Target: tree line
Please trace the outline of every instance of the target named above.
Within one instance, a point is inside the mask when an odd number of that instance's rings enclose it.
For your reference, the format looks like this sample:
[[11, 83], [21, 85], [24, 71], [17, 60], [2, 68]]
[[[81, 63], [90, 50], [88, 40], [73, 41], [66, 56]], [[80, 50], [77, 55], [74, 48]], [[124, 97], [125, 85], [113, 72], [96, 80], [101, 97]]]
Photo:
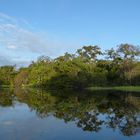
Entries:
[[27, 67], [16, 70], [15, 66], [0, 66], [0, 85], [8, 85], [20, 87], [21, 86], [31, 86], [47, 88], [83, 88], [93, 86], [109, 86], [136, 85], [140, 85], [140, 47], [135, 45], [127, 44], [121, 44], [116, 47], [116, 49], [112, 48], [103, 52], [99, 46], [84, 46], [76, 51], [73, 55], [67, 52], [62, 56], [52, 59], [46, 56], [40, 56], [35, 63], [34, 61]]

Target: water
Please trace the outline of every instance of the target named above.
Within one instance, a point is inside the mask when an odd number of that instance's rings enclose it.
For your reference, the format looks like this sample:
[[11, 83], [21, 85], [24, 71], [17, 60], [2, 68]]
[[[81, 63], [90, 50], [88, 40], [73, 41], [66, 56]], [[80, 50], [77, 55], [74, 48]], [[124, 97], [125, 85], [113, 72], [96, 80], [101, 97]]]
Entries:
[[68, 90], [58, 91], [47, 91], [31, 89], [26, 90], [16, 89], [12, 90], [8, 89], [3, 89], [5, 90], [0, 90], [0, 140], [79, 140], [100, 140], [104, 139], [109, 140], [129, 140], [140, 140], [140, 93], [136, 92], [105, 91], [96, 91], [92, 92], [86, 91], [72, 91]]

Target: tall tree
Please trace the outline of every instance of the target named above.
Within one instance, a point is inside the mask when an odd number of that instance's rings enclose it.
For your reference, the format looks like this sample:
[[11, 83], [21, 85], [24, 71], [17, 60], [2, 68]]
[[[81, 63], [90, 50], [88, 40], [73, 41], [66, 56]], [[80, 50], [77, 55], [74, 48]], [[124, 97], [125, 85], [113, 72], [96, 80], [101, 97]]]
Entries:
[[78, 55], [82, 58], [84, 58], [88, 60], [96, 61], [97, 60], [97, 56], [102, 54], [102, 53], [99, 47], [97, 46], [83, 46], [82, 49], [78, 49], [77, 52]]
[[132, 73], [134, 71], [132, 71], [134, 67], [134, 62], [133, 62], [136, 58], [140, 56], [140, 48], [139, 46], [135, 46], [130, 44], [121, 44], [120, 46], [119, 44], [117, 51], [120, 56], [121, 57], [123, 61], [122, 66], [124, 75], [127, 73], [129, 73], [129, 76], [125, 77], [127, 76], [124, 77], [128, 80], [129, 80], [129, 81], [131, 85]]
[[140, 56], [140, 46], [136, 46], [129, 44], [125, 43], [127, 44], [122, 44], [118, 46], [118, 50], [117, 51], [124, 60], [128, 60], [129, 59], [133, 60], [134, 59], [138, 56]]

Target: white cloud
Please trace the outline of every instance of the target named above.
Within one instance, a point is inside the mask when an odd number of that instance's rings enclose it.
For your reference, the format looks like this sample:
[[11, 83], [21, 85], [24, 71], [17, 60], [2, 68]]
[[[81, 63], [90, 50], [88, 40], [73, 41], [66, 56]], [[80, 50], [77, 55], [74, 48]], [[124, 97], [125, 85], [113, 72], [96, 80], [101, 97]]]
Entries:
[[[43, 37], [38, 33], [31, 30], [30, 27], [26, 27], [31, 25], [29, 25], [28, 21], [22, 19], [18, 20], [5, 14], [1, 13], [0, 14], [0, 65], [7, 65], [11, 64], [11, 65], [15, 64], [20, 65], [20, 66], [30, 64], [28, 63], [32, 61], [31, 60], [26, 58], [27, 53], [29, 55], [36, 54], [37, 56], [40, 55], [44, 54], [49, 56], [53, 55], [50, 46], [53, 46], [49, 44], [52, 44], [51, 41], [46, 41], [45, 37]], [[16, 57], [20, 54], [23, 54], [23, 59], [21, 55], [20, 58], [20, 59], [15, 60], [13, 56], [11, 53], [14, 54], [15, 58]], [[10, 54], [9, 52], [9, 51], [11, 52]], [[7, 52], [2, 52], [5, 51]]]
[[4, 46], [9, 49], [13, 49], [13, 45], [15, 49], [15, 45], [16, 47], [16, 49], [20, 51], [22, 50], [27, 51], [29, 51], [37, 53], [46, 52], [49, 56], [51, 53], [50, 54], [50, 49], [48, 45], [48, 44], [42, 36], [38, 34], [23, 28], [18, 25], [9, 23], [0, 23], [0, 45]]
[[[20, 18], [22, 19], [17, 19], [7, 15], [3, 13], [0, 13], [0, 59], [0, 65], [13, 64], [22, 65], [24, 66], [30, 63], [32, 58], [32, 61], [34, 57], [35, 60], [35, 55], [37, 57], [40, 55], [45, 55], [51, 57], [55, 57], [71, 49], [70, 44], [69, 45], [65, 43], [61, 40], [51, 36], [47, 35], [43, 33], [42, 34], [34, 31], [35, 28], [32, 26], [30, 24], [27, 20]], [[18, 61], [12, 58], [19, 56], [20, 54], [20, 60]], [[4, 53], [5, 55], [4, 57], [3, 55]], [[30, 57], [34, 56], [33, 58]]]
[[28, 66], [31, 62], [31, 60], [29, 59], [24, 59], [20, 57], [14, 57], [2, 55], [0, 53], [0, 66], [7, 65], [16, 65], [17, 67]]
[[9, 21], [11, 23], [17, 24], [17, 20], [16, 20], [13, 18], [5, 14], [0, 12], [0, 22], [4, 22], [7, 21], [8, 22]]
[[14, 45], [10, 45], [8, 46], [7, 47], [7, 48], [12, 49], [16, 49], [18, 47]]

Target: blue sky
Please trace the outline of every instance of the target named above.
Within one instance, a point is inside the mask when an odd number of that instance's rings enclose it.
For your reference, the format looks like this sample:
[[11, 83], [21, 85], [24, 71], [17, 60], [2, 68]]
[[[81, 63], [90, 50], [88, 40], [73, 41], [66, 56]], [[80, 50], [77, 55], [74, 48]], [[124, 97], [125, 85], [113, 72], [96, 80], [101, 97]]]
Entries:
[[128, 43], [136, 45], [140, 45], [140, 0], [0, 0], [0, 65], [11, 64], [16, 64], [20, 66], [29, 64], [31, 60], [35, 60], [38, 56], [42, 55], [46, 55], [52, 57], [56, 57], [62, 54], [67, 51], [72, 52], [84, 45], [99, 45], [103, 51], [115, 46], [121, 43]]

